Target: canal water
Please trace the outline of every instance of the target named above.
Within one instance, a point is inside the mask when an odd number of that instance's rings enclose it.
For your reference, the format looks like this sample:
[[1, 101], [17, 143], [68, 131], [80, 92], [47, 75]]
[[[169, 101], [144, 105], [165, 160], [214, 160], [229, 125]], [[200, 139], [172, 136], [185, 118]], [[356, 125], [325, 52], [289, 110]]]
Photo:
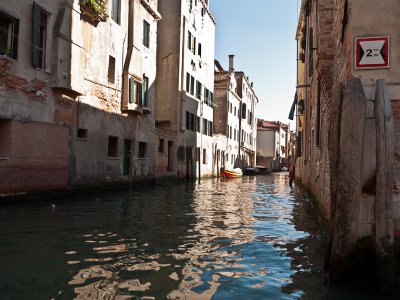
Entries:
[[0, 206], [0, 299], [242, 299], [367, 299], [354, 297], [354, 292], [329, 288], [324, 285], [324, 273], [322, 269], [324, 253], [321, 231], [306, 194], [299, 187], [289, 188], [287, 173], [276, 173], [271, 175], [223, 180], [204, 180], [200, 183], [184, 182], [171, 185], [159, 185], [136, 188], [131, 192], [123, 190], [70, 199], [40, 201], [32, 204]]

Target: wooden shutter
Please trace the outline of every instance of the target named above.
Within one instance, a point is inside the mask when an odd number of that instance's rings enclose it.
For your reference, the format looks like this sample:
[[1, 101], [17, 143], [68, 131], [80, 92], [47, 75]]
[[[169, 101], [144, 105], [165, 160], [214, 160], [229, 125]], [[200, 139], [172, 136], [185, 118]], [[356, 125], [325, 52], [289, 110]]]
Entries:
[[186, 73], [186, 92], [189, 93], [190, 93], [190, 74], [188, 73]]
[[144, 96], [144, 92], [143, 83], [141, 83], [137, 85], [138, 91], [138, 99], [139, 97], [138, 101], [140, 106], [144, 106], [144, 100], [145, 102]]
[[129, 103], [134, 103], [135, 95], [135, 83], [133, 79], [131, 78], [129, 78]]
[[12, 48], [12, 52], [11, 57], [16, 60], [17, 60], [18, 54], [18, 44], [19, 26], [19, 21], [18, 19], [14, 19], [13, 30]]
[[41, 7], [35, 2], [33, 2], [33, 6], [32, 25], [32, 65], [37, 68], [41, 67], [40, 62], [40, 31], [41, 11]]

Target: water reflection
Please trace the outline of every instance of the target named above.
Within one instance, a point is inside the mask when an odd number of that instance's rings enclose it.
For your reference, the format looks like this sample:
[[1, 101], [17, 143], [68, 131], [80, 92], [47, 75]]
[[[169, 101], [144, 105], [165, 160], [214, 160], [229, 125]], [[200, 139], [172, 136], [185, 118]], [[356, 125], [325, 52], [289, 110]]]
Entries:
[[[39, 204], [3, 208], [0, 212], [0, 257], [3, 271], [0, 277], [0, 298], [32, 299], [260, 299], [296, 299], [306, 294], [300, 283], [303, 278], [298, 275], [312, 272], [312, 265], [305, 254], [303, 241], [317, 238], [297, 225], [295, 213], [304, 199], [304, 194], [292, 192], [287, 183], [287, 173], [264, 176], [249, 177], [227, 180], [209, 180], [198, 183], [184, 183], [173, 186], [155, 186], [130, 193], [122, 191], [66, 201], [58, 201], [54, 209], [45, 201]], [[18, 262], [17, 267], [11, 261]]]

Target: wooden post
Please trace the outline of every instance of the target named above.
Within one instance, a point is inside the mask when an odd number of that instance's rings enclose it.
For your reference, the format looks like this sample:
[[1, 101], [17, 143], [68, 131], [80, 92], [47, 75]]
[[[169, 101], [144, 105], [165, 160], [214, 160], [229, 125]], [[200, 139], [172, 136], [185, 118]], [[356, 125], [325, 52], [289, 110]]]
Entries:
[[392, 213], [393, 207], [393, 175], [394, 153], [394, 127], [393, 116], [390, 99], [383, 79], [376, 81], [375, 106], [376, 131], [377, 137], [377, 168], [376, 185], [375, 208], [375, 231], [376, 247], [378, 259], [378, 278], [381, 290], [389, 292], [394, 288], [394, 276], [393, 231], [393, 217]]
[[339, 154], [337, 176], [337, 184], [335, 214], [331, 222], [334, 227], [333, 231], [331, 257], [329, 265], [329, 279], [336, 281], [343, 279], [347, 274], [346, 258], [355, 247], [357, 242], [361, 191], [362, 186], [361, 179], [362, 166], [363, 162], [364, 126], [366, 107], [366, 101], [362, 84], [360, 78], [353, 78], [349, 82], [344, 94], [341, 112], [340, 129]]
[[[330, 176], [330, 214], [329, 221], [331, 225], [333, 224], [335, 215], [336, 205], [337, 180], [338, 176], [339, 162], [340, 131], [340, 126], [341, 110], [343, 98], [343, 92], [344, 86], [340, 83], [335, 83], [332, 90], [332, 97], [330, 111], [330, 118], [328, 136], [328, 150], [329, 154]], [[330, 262], [330, 258], [332, 249], [332, 240], [334, 233], [334, 226], [329, 227], [329, 238], [326, 256], [325, 259], [325, 270], [328, 270]]]

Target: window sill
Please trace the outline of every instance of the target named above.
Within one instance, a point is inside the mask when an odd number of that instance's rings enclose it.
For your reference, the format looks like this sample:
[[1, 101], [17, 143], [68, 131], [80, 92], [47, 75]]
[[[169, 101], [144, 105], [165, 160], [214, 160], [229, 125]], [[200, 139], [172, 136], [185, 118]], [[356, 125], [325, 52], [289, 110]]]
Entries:
[[134, 103], [128, 103], [128, 105], [127, 106], [122, 108], [123, 111], [133, 112], [139, 114], [144, 114], [144, 112], [142, 108], [138, 105]]
[[0, 160], [9, 160], [12, 158], [8, 157], [0, 157]]
[[120, 158], [118, 157], [108, 157], [107, 155], [107, 159], [110, 160], [120, 160]]
[[76, 140], [84, 141], [88, 141], [88, 138], [82, 138], [76, 137]]
[[0, 54], [0, 58], [9, 59], [7, 60], [13, 61], [17, 61], [15, 59], [9, 56], [2, 54]]
[[52, 72], [48, 70], [37, 67], [33, 67], [34, 69], [50, 75], [52, 74]]

